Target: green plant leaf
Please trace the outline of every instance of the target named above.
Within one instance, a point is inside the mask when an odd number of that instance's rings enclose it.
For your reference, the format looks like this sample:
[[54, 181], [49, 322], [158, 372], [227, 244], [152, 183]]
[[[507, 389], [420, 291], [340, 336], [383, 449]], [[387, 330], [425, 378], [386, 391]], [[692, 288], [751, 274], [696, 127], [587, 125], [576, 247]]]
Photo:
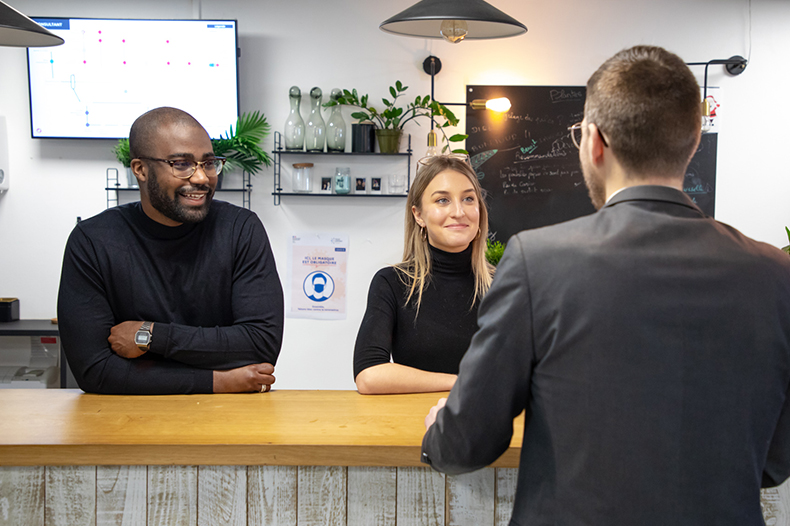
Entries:
[[382, 98], [382, 101], [384, 105], [388, 107], [392, 105], [387, 99]]
[[228, 131], [220, 135], [219, 139], [212, 140], [212, 145], [215, 155], [226, 157], [229, 168], [240, 168], [253, 174], [259, 173], [261, 166], [271, 166], [272, 160], [260, 145], [264, 138], [269, 135], [271, 128], [264, 115], [258, 111], [241, 114], [238, 118], [235, 129], [231, 124]]
[[397, 93], [394, 87], [390, 87], [389, 90], [390, 93], [393, 98], [397, 98]]
[[399, 92], [404, 91], [401, 81], [397, 80], [395, 86], [396, 84], [396, 87]]
[[486, 241], [486, 249], [485, 256], [487, 260], [491, 265], [496, 266], [500, 261], [504, 253], [506, 246], [502, 243], [498, 241], [492, 242], [489, 238]]
[[788, 236], [788, 241], [790, 241], [790, 228], [786, 227], [784, 228], [786, 228], [786, 232]]
[[468, 138], [468, 134], [455, 134], [447, 139], [451, 142], [459, 142], [464, 140]]
[[117, 160], [125, 167], [130, 167], [131, 160], [130, 147], [128, 138], [123, 138], [118, 140], [116, 144], [113, 148], [113, 152], [116, 156]]
[[469, 153], [467, 150], [463, 149], [456, 149], [452, 150], [452, 153], [462, 154], [469, 155]]

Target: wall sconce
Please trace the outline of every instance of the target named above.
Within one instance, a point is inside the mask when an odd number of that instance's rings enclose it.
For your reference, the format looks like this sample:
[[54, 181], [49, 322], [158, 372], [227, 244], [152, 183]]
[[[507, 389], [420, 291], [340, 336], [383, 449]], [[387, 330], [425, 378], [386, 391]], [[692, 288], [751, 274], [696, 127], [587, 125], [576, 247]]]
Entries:
[[[467, 106], [474, 110], [488, 110], [496, 112], [507, 112], [511, 106], [509, 99], [504, 97], [489, 100], [483, 99], [475, 99], [469, 103], [438, 102], [445, 106]], [[436, 100], [434, 96], [434, 84], [435, 76], [441, 69], [441, 62], [439, 58], [434, 56], [428, 56], [423, 63], [423, 70], [431, 76], [431, 88], [430, 97], [432, 101]], [[428, 135], [428, 148], [426, 156], [438, 155], [436, 134], [434, 131], [434, 121], [431, 117], [431, 129]]]
[[[440, 102], [440, 104], [447, 106], [467, 106], [474, 110], [488, 110], [496, 112], [505, 112], [509, 110], [511, 106], [510, 100], [505, 97], [493, 99], [488, 100], [484, 99], [476, 99], [469, 103], [454, 103]], [[441, 62], [439, 58], [434, 56], [429, 56], [423, 63], [423, 70], [431, 76], [431, 100], [435, 100], [434, 95], [434, 81], [435, 75], [439, 73], [441, 69]]]
[[708, 69], [711, 64], [720, 64], [725, 66], [725, 70], [732, 76], [739, 76], [745, 69], [748, 61], [743, 57], [738, 54], [727, 59], [714, 59], [707, 62], [703, 62], [687, 63], [687, 66], [705, 66], [704, 75], [704, 81], [703, 96], [701, 104], [702, 108], [702, 134], [711, 130], [711, 112], [707, 94], [707, 89]]
[[482, 0], [421, 0], [421, 1], [381, 23], [379, 29], [397, 35], [437, 39], [442, 38], [451, 43], [459, 43], [465, 39], [474, 40], [504, 38], [521, 35], [527, 32], [526, 26]]
[[63, 39], [49, 31], [12, 7], [0, 1], [0, 46], [19, 47], [43, 47], [60, 45], [64, 43]]

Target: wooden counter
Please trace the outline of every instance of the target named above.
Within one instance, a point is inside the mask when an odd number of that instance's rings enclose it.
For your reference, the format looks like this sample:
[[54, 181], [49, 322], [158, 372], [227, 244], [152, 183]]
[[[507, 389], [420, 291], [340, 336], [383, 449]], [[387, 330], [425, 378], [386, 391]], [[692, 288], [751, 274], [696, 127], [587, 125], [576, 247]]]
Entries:
[[[312, 465], [335, 466], [420, 466], [420, 448], [424, 430], [423, 420], [429, 410], [444, 393], [378, 396], [364, 396], [352, 391], [275, 391], [263, 394], [140, 396], [89, 395], [76, 390], [0, 390], [0, 465]], [[519, 417], [511, 447], [494, 466], [517, 468], [524, 417]]]
[[[419, 463], [424, 415], [444, 393], [384, 396], [364, 396], [348, 391], [276, 391], [265, 394], [167, 396], [100, 396], [69, 390], [0, 390], [0, 526], [59, 524], [77, 525], [136, 524], [171, 526], [228, 525], [307, 526], [505, 526], [509, 523], [516, 487], [523, 417], [516, 418], [511, 448], [491, 467], [460, 476], [446, 476]], [[763, 491], [763, 512], [768, 525], [790, 526], [790, 484]]]

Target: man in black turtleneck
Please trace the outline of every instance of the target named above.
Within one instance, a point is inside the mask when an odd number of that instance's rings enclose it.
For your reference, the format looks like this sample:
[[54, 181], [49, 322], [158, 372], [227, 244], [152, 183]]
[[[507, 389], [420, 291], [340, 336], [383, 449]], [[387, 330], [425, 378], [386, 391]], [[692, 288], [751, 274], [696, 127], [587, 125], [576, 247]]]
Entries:
[[268, 391], [274, 381], [273, 370], [281, 346], [283, 327], [283, 294], [267, 235], [259, 219], [251, 211], [212, 199], [224, 159], [216, 158], [208, 134], [192, 116], [174, 108], [157, 108], [137, 118], [130, 131], [131, 167], [140, 184], [141, 201], [113, 208], [78, 224], [70, 236], [65, 251], [58, 302], [59, 329], [65, 354], [80, 387], [87, 392], [114, 394], [157, 394]]

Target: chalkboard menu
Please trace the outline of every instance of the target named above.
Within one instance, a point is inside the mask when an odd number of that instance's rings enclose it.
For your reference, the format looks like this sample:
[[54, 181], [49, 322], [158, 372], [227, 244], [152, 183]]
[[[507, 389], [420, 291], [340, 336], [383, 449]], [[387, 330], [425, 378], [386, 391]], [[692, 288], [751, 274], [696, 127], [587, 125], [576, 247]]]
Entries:
[[[489, 210], [489, 227], [494, 239], [504, 242], [519, 231], [553, 224], [590, 214], [595, 212], [584, 183], [577, 150], [570, 137], [568, 127], [582, 120], [586, 88], [577, 86], [471, 86], [467, 87], [467, 101], [508, 97], [512, 105], [507, 115], [486, 111], [466, 110], [466, 148], [470, 154], [472, 164], [485, 191]], [[713, 215], [715, 180], [716, 136], [712, 134], [705, 136], [688, 170], [684, 188], [708, 215]]]

